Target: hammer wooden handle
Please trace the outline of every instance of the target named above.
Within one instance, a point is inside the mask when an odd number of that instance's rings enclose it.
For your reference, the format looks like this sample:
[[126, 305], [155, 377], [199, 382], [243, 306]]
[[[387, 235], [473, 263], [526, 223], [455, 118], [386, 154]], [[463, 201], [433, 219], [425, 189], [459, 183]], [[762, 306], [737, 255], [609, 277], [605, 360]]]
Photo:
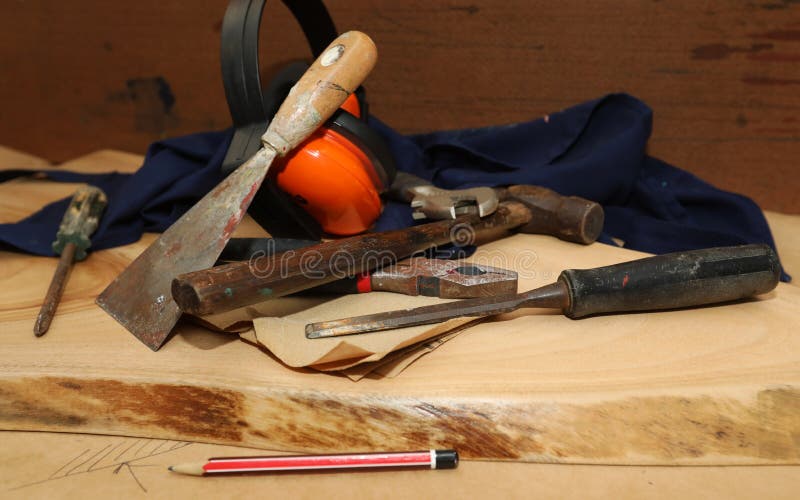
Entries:
[[377, 50], [371, 39], [366, 35], [357, 31], [350, 31], [339, 36], [317, 59], [298, 82], [292, 88], [262, 138], [262, 142], [276, 150], [282, 156], [297, 146], [324, 122], [361, 83], [373, 68], [377, 58]]
[[510, 229], [529, 223], [531, 212], [520, 203], [508, 202], [502, 204], [494, 214], [483, 218], [471, 215], [452, 220], [445, 220], [389, 232], [367, 234], [328, 242], [256, 261], [234, 263], [180, 275], [172, 282], [172, 295], [179, 307], [185, 312], [202, 316], [226, 311], [289, 294], [334, 281], [348, 275], [353, 275], [375, 269], [435, 246], [451, 243], [470, 244], [476, 240], [497, 238], [506, 235]]

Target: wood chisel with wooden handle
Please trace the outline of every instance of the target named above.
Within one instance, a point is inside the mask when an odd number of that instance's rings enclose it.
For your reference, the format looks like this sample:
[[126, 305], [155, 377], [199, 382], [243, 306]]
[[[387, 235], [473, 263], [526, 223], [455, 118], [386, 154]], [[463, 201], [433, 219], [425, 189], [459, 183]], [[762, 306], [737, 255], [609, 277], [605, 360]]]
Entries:
[[374, 65], [377, 56], [374, 43], [363, 33], [352, 31], [340, 36], [324, 51], [292, 89], [262, 137], [262, 149], [230, 175], [171, 226], [106, 288], [97, 299], [97, 303], [151, 349], [156, 350], [165, 342], [181, 313], [170, 292], [171, 281], [177, 275], [206, 268], [213, 265], [246, 212], [251, 201], [261, 185], [274, 158], [284, 155], [303, 141], [327, 119], [362, 82]]
[[494, 213], [484, 218], [468, 214], [453, 220], [443, 220], [399, 230], [367, 234], [324, 243], [295, 252], [285, 258], [262, 261], [258, 266], [248, 262], [234, 263], [178, 276], [173, 282], [172, 293], [177, 305], [186, 312], [200, 316], [222, 312], [286, 295], [334, 281], [340, 277], [342, 268], [354, 275], [382, 267], [432, 247], [453, 243], [462, 246], [477, 242], [491, 241], [507, 236], [513, 231], [540, 233], [544, 227], [534, 219], [534, 213], [544, 213], [552, 209], [568, 213], [552, 214], [541, 218], [556, 232], [573, 235], [576, 241], [593, 242], [602, 228], [603, 210], [598, 204], [586, 201], [568, 205], [548, 204], [543, 206], [536, 200], [528, 200], [525, 190], [521, 189], [514, 201], [502, 202]]
[[563, 271], [555, 283], [513, 296], [473, 299], [310, 324], [306, 326], [306, 338], [321, 338], [357, 334], [436, 323], [459, 317], [481, 317], [510, 312], [520, 308], [560, 308], [566, 316], [574, 319], [596, 314], [683, 308], [737, 300], [769, 292], [777, 286], [781, 269], [776, 253], [768, 245], [744, 245], [671, 253], [598, 268], [581, 270], [573, 269]]

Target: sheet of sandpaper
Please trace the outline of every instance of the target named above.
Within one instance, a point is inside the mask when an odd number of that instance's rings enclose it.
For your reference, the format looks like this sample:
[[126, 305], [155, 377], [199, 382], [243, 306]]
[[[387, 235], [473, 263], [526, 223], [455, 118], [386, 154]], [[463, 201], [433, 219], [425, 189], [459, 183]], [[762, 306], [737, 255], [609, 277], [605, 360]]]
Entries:
[[415, 296], [384, 292], [371, 293], [336, 297], [326, 296], [295, 296], [276, 299], [222, 314], [198, 318], [200, 322], [222, 331], [239, 333], [242, 339], [267, 349], [286, 365], [297, 368], [310, 367], [324, 371], [342, 370], [366, 363], [373, 363], [396, 351], [403, 350], [404, 367], [440, 344], [417, 344], [453, 331], [475, 320], [471, 318], [456, 319], [435, 325], [426, 325], [374, 333], [333, 338], [307, 339], [305, 335], [305, 327], [307, 323], [391, 310], [416, 307], [445, 302], [449, 300], [431, 297]]
[[389, 354], [380, 360], [372, 362], [361, 363], [341, 371], [346, 376], [352, 380], [357, 381], [367, 376], [374, 378], [394, 378], [419, 359], [433, 351], [445, 343], [455, 338], [468, 328], [480, 321], [480, 319], [465, 324], [450, 331]]

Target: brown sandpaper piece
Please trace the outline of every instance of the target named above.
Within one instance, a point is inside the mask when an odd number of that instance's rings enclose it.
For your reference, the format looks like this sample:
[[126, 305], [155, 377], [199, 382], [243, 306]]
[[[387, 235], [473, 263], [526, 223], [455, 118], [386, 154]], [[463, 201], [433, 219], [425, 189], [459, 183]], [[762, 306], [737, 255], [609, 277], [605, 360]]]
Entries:
[[[444, 299], [379, 292], [373, 292], [368, 294], [346, 295], [339, 297], [328, 295], [295, 295], [266, 301], [215, 315], [200, 317], [189, 316], [192, 321], [215, 331], [238, 334], [245, 342], [268, 350], [286, 365], [295, 368], [309, 367], [326, 372], [350, 370], [344, 373], [355, 382], [391, 360], [392, 369], [382, 371], [386, 376], [395, 377], [418, 359], [443, 343], [442, 336], [451, 334], [477, 322], [476, 318], [462, 318], [440, 324], [400, 329], [380, 334], [361, 335], [340, 339], [306, 339], [304, 329], [306, 324], [318, 318], [333, 318], [345, 315], [357, 315], [366, 311], [377, 312], [447, 302]], [[435, 338], [440, 341], [425, 342]]]
[[361, 363], [378, 361], [390, 353], [442, 334], [473, 320], [471, 319], [458, 319], [435, 325], [420, 326], [348, 338], [310, 339], [305, 338], [305, 325], [318, 319], [332, 318], [357, 312], [369, 311], [373, 312], [438, 303], [445, 300], [428, 297], [415, 297], [396, 294], [374, 292], [369, 294], [341, 297], [293, 314], [281, 317], [263, 317], [254, 319], [253, 338], [245, 337], [265, 347], [283, 362], [292, 367], [311, 367], [323, 371], [343, 370]]
[[476, 323], [476, 319], [460, 319], [438, 325], [417, 327], [396, 330], [380, 335], [351, 336], [345, 339], [307, 339], [303, 330], [310, 316], [331, 317], [337, 314], [359, 314], [366, 308], [375, 312], [401, 307], [415, 307], [445, 301], [429, 297], [413, 297], [391, 293], [373, 292], [366, 295], [348, 295], [340, 297], [303, 295], [283, 297], [212, 316], [200, 317], [189, 316], [193, 322], [219, 332], [237, 334], [247, 343], [266, 349], [287, 365], [295, 368], [308, 367], [327, 372], [346, 370], [344, 374], [356, 381], [390, 361], [393, 369], [380, 371], [384, 376], [395, 377], [422, 356], [431, 352], [445, 341], [443, 335], [448, 340], [468, 325]]
[[445, 343], [460, 335], [468, 328], [480, 320], [479, 319], [440, 335], [420, 342], [403, 349], [390, 353], [382, 359], [374, 362], [362, 363], [343, 370], [343, 374], [355, 382], [365, 377], [376, 378], [393, 378], [397, 376], [422, 357], [432, 352]]

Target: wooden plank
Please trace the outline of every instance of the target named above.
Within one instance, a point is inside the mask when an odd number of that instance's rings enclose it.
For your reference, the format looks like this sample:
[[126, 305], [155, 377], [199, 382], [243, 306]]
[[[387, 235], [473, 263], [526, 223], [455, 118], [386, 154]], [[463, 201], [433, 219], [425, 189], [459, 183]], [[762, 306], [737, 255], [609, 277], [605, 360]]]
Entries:
[[[0, 254], [0, 348], [0, 429], [83, 432], [209, 442], [298, 451], [319, 451], [454, 446], [467, 458], [570, 463], [641, 464], [753, 464], [800, 463], [800, 335], [796, 318], [800, 289], [785, 284], [761, 300], [688, 311], [601, 317], [575, 321], [544, 311], [520, 311], [478, 326], [424, 358], [395, 380], [368, 379], [355, 383], [343, 377], [287, 368], [266, 354], [234, 338], [183, 323], [164, 349], [154, 354], [94, 305], [93, 299], [151, 237], [135, 244], [97, 253], [75, 267], [50, 333], [34, 339], [31, 328], [55, 261], [7, 253]], [[642, 254], [598, 244], [586, 247], [544, 237], [521, 235], [484, 247], [480, 256], [495, 265], [504, 265], [520, 271], [521, 289], [552, 281], [560, 268], [602, 265], [633, 258]], [[0, 198], [35, 207], [39, 201], [26, 197], [23, 183], [17, 183], [13, 197], [0, 186]]]
[[[800, 51], [799, 4], [785, 0], [743, 2], [678, 0], [670, 2], [611, 1], [480, 0], [468, 3], [376, 0], [327, 1], [338, 27], [366, 31], [377, 41], [381, 60], [367, 83], [373, 113], [404, 133], [528, 120], [609, 92], [626, 91], [643, 99], [654, 108], [655, 120], [650, 152], [724, 188], [748, 194], [767, 209], [800, 214], [800, 185], [790, 159], [800, 157]], [[8, 77], [0, 81], [0, 93], [5, 97], [0, 130], [6, 144], [59, 161], [105, 146], [142, 153], [147, 144], [164, 137], [227, 127], [229, 122], [219, 70], [219, 31], [227, 0], [202, 0], [189, 8], [181, 2], [61, 2], [38, 0], [19, 5], [7, 2], [0, 7], [0, 67]], [[264, 82], [289, 60], [309, 56], [301, 33], [282, 3], [268, 4], [262, 36]], [[410, 50], [421, 57], [407, 58]]]

